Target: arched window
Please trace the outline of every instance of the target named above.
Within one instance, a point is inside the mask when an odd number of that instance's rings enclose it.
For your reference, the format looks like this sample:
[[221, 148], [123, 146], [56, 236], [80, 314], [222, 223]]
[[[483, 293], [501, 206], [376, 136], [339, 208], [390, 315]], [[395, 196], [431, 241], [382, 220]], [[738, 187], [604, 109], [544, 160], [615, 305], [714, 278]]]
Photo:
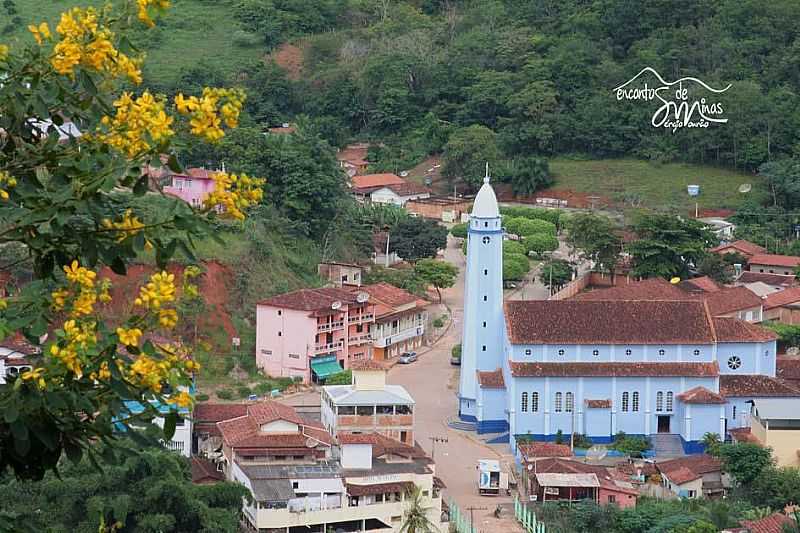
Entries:
[[630, 349], [626, 349], [625, 351], [625, 355], [628, 356], [632, 355], [632, 350]]
[[735, 404], [732, 408], [732, 417], [734, 420], [736, 419], [737, 409]]
[[656, 411], [659, 412], [663, 411], [663, 392], [659, 391], [658, 393], [657, 391], [656, 402]]
[[639, 411], [639, 393], [635, 391], [632, 395], [632, 411], [637, 412]]
[[490, 237], [486, 236], [484, 236], [482, 240], [483, 244], [486, 244], [490, 243], [491, 239]]
[[593, 349], [592, 355], [595, 356], [599, 356], [599, 350], [595, 349], [594, 351]]
[[659, 349], [658, 354], [660, 356], [666, 355], [665, 354], [665, 350], [663, 349]]
[[538, 392], [532, 392], [531, 395], [531, 411], [534, 412], [538, 412], [539, 408], [539, 397]]
[[554, 408], [555, 412], [562, 412], [562, 394], [561, 392], [557, 392], [556, 394], [555, 392], [555, 403], [554, 401], [555, 406]]
[[699, 349], [695, 349], [693, 352], [693, 353], [695, 356], [699, 356], [701, 352], [700, 351]]
[[571, 413], [573, 412], [574, 406], [574, 396], [572, 392], [566, 392], [566, 412]]
[[672, 412], [673, 408], [673, 392], [670, 391], [666, 393], [666, 411], [668, 412]]
[[627, 412], [629, 408], [629, 393], [627, 392], [623, 392], [622, 395], [622, 410], [623, 412]]
[[521, 411], [523, 412], [527, 412], [528, 410], [528, 394], [527, 392], [523, 392], [521, 396]]

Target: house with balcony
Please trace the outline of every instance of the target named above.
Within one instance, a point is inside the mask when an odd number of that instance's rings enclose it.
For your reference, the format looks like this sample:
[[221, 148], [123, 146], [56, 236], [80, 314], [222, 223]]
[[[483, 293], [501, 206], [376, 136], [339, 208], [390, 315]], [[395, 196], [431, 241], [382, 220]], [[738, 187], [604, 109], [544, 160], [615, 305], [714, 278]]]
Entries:
[[427, 308], [428, 302], [404, 290], [383, 282], [358, 288], [370, 295], [370, 300], [375, 306], [375, 322], [369, 326], [373, 349], [373, 360], [389, 360], [397, 357], [405, 352], [416, 350], [423, 345], [428, 317]]
[[179, 174], [171, 173], [167, 175], [163, 184], [163, 193], [171, 195], [180, 198], [193, 207], [200, 207], [206, 197], [214, 190], [215, 184], [213, 179], [214, 171], [210, 171], [204, 168], [189, 168], [183, 173]]
[[325, 533], [332, 530], [349, 532], [370, 531], [398, 532], [401, 528], [408, 493], [416, 487], [420, 490], [424, 507], [428, 509], [429, 519], [437, 531], [442, 531], [439, 512], [441, 507], [441, 482], [434, 477], [435, 469], [433, 462], [418, 445], [409, 446], [375, 433], [341, 434], [334, 445], [336, 460], [321, 461], [314, 465], [233, 465], [234, 478], [248, 488], [253, 496], [253, 502], [244, 502], [243, 513], [248, 529], [252, 531]]
[[386, 384], [386, 366], [380, 362], [371, 360], [354, 362], [351, 366], [353, 381], [350, 385], [323, 386], [321, 397], [321, 424], [332, 434], [363, 432], [377, 433], [409, 445], [414, 444], [414, 410], [415, 402], [405, 388], [399, 385]]
[[350, 367], [352, 361], [372, 359], [372, 343], [370, 328], [375, 319], [374, 306], [367, 291], [333, 288], [304, 289], [287, 293], [263, 300], [257, 305], [256, 362], [259, 369], [271, 376], [295, 378], [305, 383], [322, 382], [329, 376]]

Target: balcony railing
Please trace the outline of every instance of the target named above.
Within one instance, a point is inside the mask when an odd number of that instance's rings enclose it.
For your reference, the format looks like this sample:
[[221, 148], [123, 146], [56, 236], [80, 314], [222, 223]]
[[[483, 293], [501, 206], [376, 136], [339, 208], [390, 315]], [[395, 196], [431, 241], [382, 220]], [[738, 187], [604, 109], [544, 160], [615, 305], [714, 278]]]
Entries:
[[357, 336], [351, 336], [348, 340], [348, 346], [358, 345], [360, 344], [367, 343], [372, 341], [371, 334], [364, 334]]
[[344, 326], [344, 320], [339, 320], [341, 321], [330, 322], [318, 324], [317, 331], [320, 332], [331, 331], [343, 328]]
[[315, 353], [322, 353], [327, 352], [341, 348], [344, 345], [342, 340], [333, 343], [321, 344], [315, 345]]
[[364, 314], [356, 315], [348, 317], [348, 323], [352, 324], [360, 322], [370, 321], [374, 320], [374, 314], [370, 313], [368, 314]]

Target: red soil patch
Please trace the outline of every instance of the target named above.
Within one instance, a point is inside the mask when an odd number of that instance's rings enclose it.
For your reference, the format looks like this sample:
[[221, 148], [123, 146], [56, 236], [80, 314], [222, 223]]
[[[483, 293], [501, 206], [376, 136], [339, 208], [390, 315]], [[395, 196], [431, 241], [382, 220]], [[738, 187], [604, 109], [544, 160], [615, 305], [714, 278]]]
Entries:
[[[713, 208], [700, 208], [697, 214], [698, 214], [697, 218], [726, 218], [735, 214], [735, 210], [720, 208], [715, 209]], [[690, 211], [690, 216], [695, 218], [695, 212], [692, 208]]]
[[296, 81], [301, 78], [303, 67], [303, 59], [304, 53], [303, 48], [289, 43], [284, 43], [272, 54], [269, 57], [279, 66], [286, 70], [289, 79]]
[[549, 188], [538, 191], [532, 195], [517, 196], [513, 194], [510, 184], [495, 184], [494, 187], [499, 201], [536, 204], [536, 198], [542, 198], [562, 200], [568, 201], [566, 207], [577, 208], [604, 207], [613, 205], [613, 202], [608, 197], [579, 192], [569, 189]]
[[[199, 292], [206, 302], [206, 308], [198, 324], [198, 330], [211, 330], [221, 327], [228, 337], [238, 336], [227, 309], [228, 285], [232, 276], [230, 270], [226, 266], [214, 261], [202, 263], [205, 271], [198, 281]], [[112, 287], [111, 291], [112, 301], [108, 306], [111, 315], [121, 318], [130, 314], [133, 309], [133, 302], [139, 292], [139, 287], [145, 283], [147, 278], [158, 269], [151, 265], [134, 264], [128, 265], [127, 276], [119, 276], [106, 267], [100, 271], [100, 276], [109, 278], [112, 282]], [[175, 275], [179, 292], [182, 279], [184, 265], [174, 264], [169, 264], [166, 270]]]

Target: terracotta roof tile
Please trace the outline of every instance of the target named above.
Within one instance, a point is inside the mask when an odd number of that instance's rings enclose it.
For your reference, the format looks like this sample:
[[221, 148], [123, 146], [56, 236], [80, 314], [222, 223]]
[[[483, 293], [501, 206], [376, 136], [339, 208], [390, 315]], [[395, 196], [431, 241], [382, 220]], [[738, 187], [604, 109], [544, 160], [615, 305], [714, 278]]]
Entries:
[[380, 361], [369, 359], [364, 360], [355, 360], [350, 363], [350, 369], [356, 371], [385, 371], [388, 369], [388, 365], [385, 363]]
[[426, 457], [425, 452], [415, 446], [413, 447], [401, 442], [381, 434], [372, 432], [368, 433], [359, 433], [341, 432], [336, 435], [339, 443], [343, 445], [350, 444], [372, 444], [372, 458], [380, 457], [388, 453], [411, 458], [417, 458]]
[[797, 279], [792, 275], [786, 275], [756, 272], [748, 271], [744, 271], [735, 282], [742, 284], [754, 283], [759, 281], [772, 286], [792, 287], [798, 284]]
[[585, 403], [588, 408], [603, 409], [611, 408], [612, 404], [612, 399], [586, 399]]
[[499, 368], [493, 371], [477, 371], [477, 376], [478, 382], [481, 388], [487, 388], [504, 389], [505, 385], [502, 370]]
[[553, 301], [535, 300], [531, 301], [510, 301], [505, 304], [508, 334], [511, 344], [710, 344], [715, 341], [704, 303], [696, 301], [579, 301], [571, 300]]
[[682, 281], [679, 283], [679, 287], [684, 290], [690, 291], [713, 292], [720, 290], [720, 287], [714, 280], [707, 276], [703, 276], [701, 277], [693, 278]]
[[392, 173], [381, 173], [379, 174], [368, 174], [357, 176], [353, 176], [351, 179], [353, 188], [362, 191], [373, 190], [390, 185], [398, 185], [408, 183], [404, 179]]
[[748, 255], [764, 254], [768, 251], [764, 248], [756, 244], [749, 241], [740, 239], [726, 244], [720, 245], [709, 250], [711, 252], [723, 252], [732, 248]]
[[221, 481], [225, 479], [222, 473], [218, 471], [213, 463], [205, 459], [195, 456], [191, 457], [191, 478], [193, 483], [198, 483], [206, 481]]
[[586, 362], [574, 363], [523, 363], [510, 361], [512, 375], [516, 377], [542, 377], [546, 376], [555, 377], [644, 377], [648, 376], [659, 377], [716, 377], [719, 373], [719, 368], [717, 362], [695, 363], [688, 362], [672, 363], [638, 362], [626, 363], [590, 363]]
[[720, 460], [707, 454], [697, 454], [675, 459], [656, 463], [656, 468], [673, 482], [677, 484], [682, 484], [700, 478], [703, 474], [721, 471], [721, 466]]
[[[217, 422], [216, 426], [222, 436], [224, 442], [230, 446], [256, 448], [303, 447], [309, 437], [325, 444], [330, 444], [331, 440], [330, 435], [321, 428], [311, 426], [298, 415], [295, 409], [290, 406], [269, 400], [253, 404], [246, 405], [247, 410], [245, 415]], [[263, 433], [259, 430], [261, 426], [278, 420], [283, 420], [296, 424], [298, 428], [297, 432]]]
[[784, 267], [793, 268], [800, 265], [800, 257], [796, 256], [792, 256], [772, 254], [757, 254], [759, 255], [754, 255], [748, 259], [748, 265], [754, 265], [752, 264]]
[[382, 282], [374, 284], [351, 288], [355, 292], [367, 292], [371, 298], [379, 301], [391, 307], [395, 307], [404, 306], [416, 301], [417, 297], [409, 292], [385, 282]]
[[193, 412], [193, 419], [195, 423], [200, 422], [211, 422], [215, 423], [221, 421], [244, 416], [247, 412], [247, 404], [201, 403], [197, 403]]
[[772, 331], [763, 327], [736, 318], [728, 317], [718, 317], [713, 319], [714, 326], [718, 342], [766, 342], [778, 339], [777, 335]]
[[762, 299], [757, 295], [746, 287], [742, 286], [736, 287], [724, 288], [714, 292], [707, 293], [703, 293], [702, 296], [706, 301], [712, 316], [717, 316], [750, 308], [761, 307], [762, 303]]
[[778, 512], [756, 521], [742, 520], [741, 524], [745, 527], [752, 533], [783, 533], [785, 525], [790, 525], [794, 523], [794, 519], [779, 512]]
[[725, 398], [714, 392], [702, 386], [698, 386], [677, 395], [677, 398], [685, 404], [725, 404], [726, 402]]
[[573, 455], [569, 446], [565, 444], [558, 444], [550, 442], [533, 442], [518, 445], [519, 450], [523, 457], [523, 461], [529, 461], [535, 458], [570, 457]]
[[408, 182], [400, 184], [391, 184], [386, 187], [400, 196], [410, 196], [428, 193], [429, 195], [431, 191], [427, 186], [412, 182]]
[[17, 332], [0, 341], [0, 346], [19, 353], [25, 356], [31, 356], [40, 353], [40, 349], [27, 341], [21, 333]]
[[258, 302], [258, 305], [277, 307], [299, 310], [312, 311], [330, 310], [334, 302], [340, 302], [352, 304], [356, 302], [356, 294], [346, 289], [336, 288], [330, 288], [308, 289], [303, 289], [274, 296]]
[[649, 278], [644, 280], [632, 282], [627, 284], [604, 289], [598, 289], [577, 294], [572, 300], [652, 300], [688, 300], [686, 292], [662, 278]]
[[800, 390], [794, 388], [778, 379], [762, 375], [720, 375], [719, 380], [720, 394], [725, 397], [800, 397]]
[[800, 302], [800, 287], [787, 288], [787, 289], [769, 294], [764, 301], [764, 310], [792, 304], [796, 304]]
[[410, 481], [403, 481], [401, 482], [384, 483], [367, 485], [360, 485], [348, 483], [346, 486], [348, 495], [353, 496], [361, 496], [378, 494], [399, 493], [404, 493], [413, 490], [415, 484]]

